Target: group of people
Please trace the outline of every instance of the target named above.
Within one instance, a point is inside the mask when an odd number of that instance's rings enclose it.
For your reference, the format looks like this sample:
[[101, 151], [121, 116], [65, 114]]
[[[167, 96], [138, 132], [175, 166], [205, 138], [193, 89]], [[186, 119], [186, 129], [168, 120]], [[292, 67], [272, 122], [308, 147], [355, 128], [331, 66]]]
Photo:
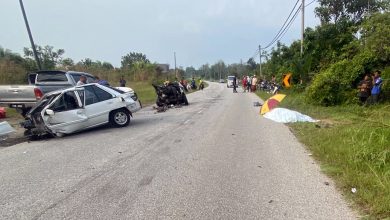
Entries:
[[[78, 86], [83, 85], [88, 83], [87, 77], [85, 75], [81, 75], [78, 82], [77, 81], [76, 86]], [[110, 86], [110, 85], [107, 80], [101, 79], [97, 76], [95, 78], [95, 82], [93, 83], [98, 83], [98, 84], [106, 86]], [[120, 87], [126, 87], [126, 81], [122, 75], [119, 81]]]
[[197, 86], [195, 78], [193, 77], [189, 83], [187, 80], [183, 79], [181, 79], [179, 83], [184, 87], [184, 89], [186, 92], [197, 89], [202, 90], [203, 90], [204, 86], [204, 83], [202, 79], [200, 77], [199, 82], [199, 87]]
[[378, 69], [378, 71], [375, 71], [373, 75], [367, 74], [365, 75], [363, 80], [361, 81], [360, 82], [358, 86], [359, 92], [358, 94], [361, 104], [374, 104], [378, 103], [379, 99], [379, 96], [381, 92], [381, 88], [383, 81], [381, 77], [381, 73]]
[[249, 76], [243, 76], [242, 81], [242, 85], [244, 92], [255, 92], [257, 88], [258, 80], [256, 76], [256, 75], [251, 76], [247, 75]]

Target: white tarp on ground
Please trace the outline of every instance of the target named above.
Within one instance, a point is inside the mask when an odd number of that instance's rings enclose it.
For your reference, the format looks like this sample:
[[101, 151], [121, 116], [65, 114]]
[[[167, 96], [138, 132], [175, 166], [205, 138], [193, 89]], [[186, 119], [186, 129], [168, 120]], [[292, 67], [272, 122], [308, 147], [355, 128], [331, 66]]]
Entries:
[[0, 136], [4, 136], [9, 134], [16, 131], [14, 130], [16, 129], [14, 129], [10, 126], [8, 122], [4, 121], [5, 122], [1, 122], [0, 125]]
[[283, 108], [276, 108], [263, 115], [266, 118], [280, 123], [284, 123], [303, 122], [318, 122], [318, 120], [314, 120], [314, 119], [306, 115], [302, 114], [298, 112]]

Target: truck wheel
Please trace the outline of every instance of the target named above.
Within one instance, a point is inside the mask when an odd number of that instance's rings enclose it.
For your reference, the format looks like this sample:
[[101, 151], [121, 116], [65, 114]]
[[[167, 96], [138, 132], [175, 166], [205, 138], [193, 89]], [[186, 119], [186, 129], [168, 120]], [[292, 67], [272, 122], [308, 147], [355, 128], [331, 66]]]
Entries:
[[117, 127], [124, 127], [128, 125], [129, 125], [130, 121], [130, 115], [128, 111], [124, 109], [119, 109], [110, 113], [109, 121], [112, 126]]

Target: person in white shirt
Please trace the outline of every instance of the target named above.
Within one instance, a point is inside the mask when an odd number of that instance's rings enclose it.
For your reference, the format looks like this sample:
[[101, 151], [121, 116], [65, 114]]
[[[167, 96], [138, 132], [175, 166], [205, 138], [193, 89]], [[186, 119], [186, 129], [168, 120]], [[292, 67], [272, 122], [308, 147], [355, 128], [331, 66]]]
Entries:
[[256, 91], [257, 81], [258, 81], [256, 75], [254, 75], [252, 79], [252, 84], [251, 82], [252, 87], [251, 91], [252, 89], [252, 92], [254, 92]]
[[77, 86], [83, 85], [87, 83], [87, 80], [86, 76], [82, 75], [76, 85]]

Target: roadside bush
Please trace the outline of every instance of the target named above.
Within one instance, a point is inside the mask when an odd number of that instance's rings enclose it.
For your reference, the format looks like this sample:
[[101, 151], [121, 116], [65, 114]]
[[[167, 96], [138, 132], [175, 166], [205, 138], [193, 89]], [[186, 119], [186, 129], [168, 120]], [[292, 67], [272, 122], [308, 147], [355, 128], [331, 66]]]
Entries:
[[27, 77], [26, 70], [20, 65], [14, 63], [14, 62], [7, 60], [0, 60], [0, 84], [26, 84], [27, 82]]
[[356, 97], [356, 92], [354, 92], [357, 84], [364, 74], [372, 71], [377, 64], [377, 59], [374, 54], [368, 51], [363, 51], [354, 57], [352, 60], [344, 59], [331, 65], [329, 68], [321, 72], [315, 76], [311, 84], [306, 91], [306, 99], [309, 103], [327, 106], [341, 104], [346, 102], [351, 103]]
[[311, 84], [306, 91], [306, 99], [309, 103], [326, 106], [339, 104], [343, 101], [344, 97], [340, 94], [342, 90], [346, 90], [341, 88], [343, 86], [342, 80], [340, 76], [344, 74], [344, 72], [347, 68], [348, 62], [347, 60], [342, 60], [332, 65], [331, 67], [315, 76]]
[[381, 78], [383, 79], [382, 92], [382, 96], [381, 98], [386, 101], [390, 101], [390, 67], [386, 67], [382, 72]]

